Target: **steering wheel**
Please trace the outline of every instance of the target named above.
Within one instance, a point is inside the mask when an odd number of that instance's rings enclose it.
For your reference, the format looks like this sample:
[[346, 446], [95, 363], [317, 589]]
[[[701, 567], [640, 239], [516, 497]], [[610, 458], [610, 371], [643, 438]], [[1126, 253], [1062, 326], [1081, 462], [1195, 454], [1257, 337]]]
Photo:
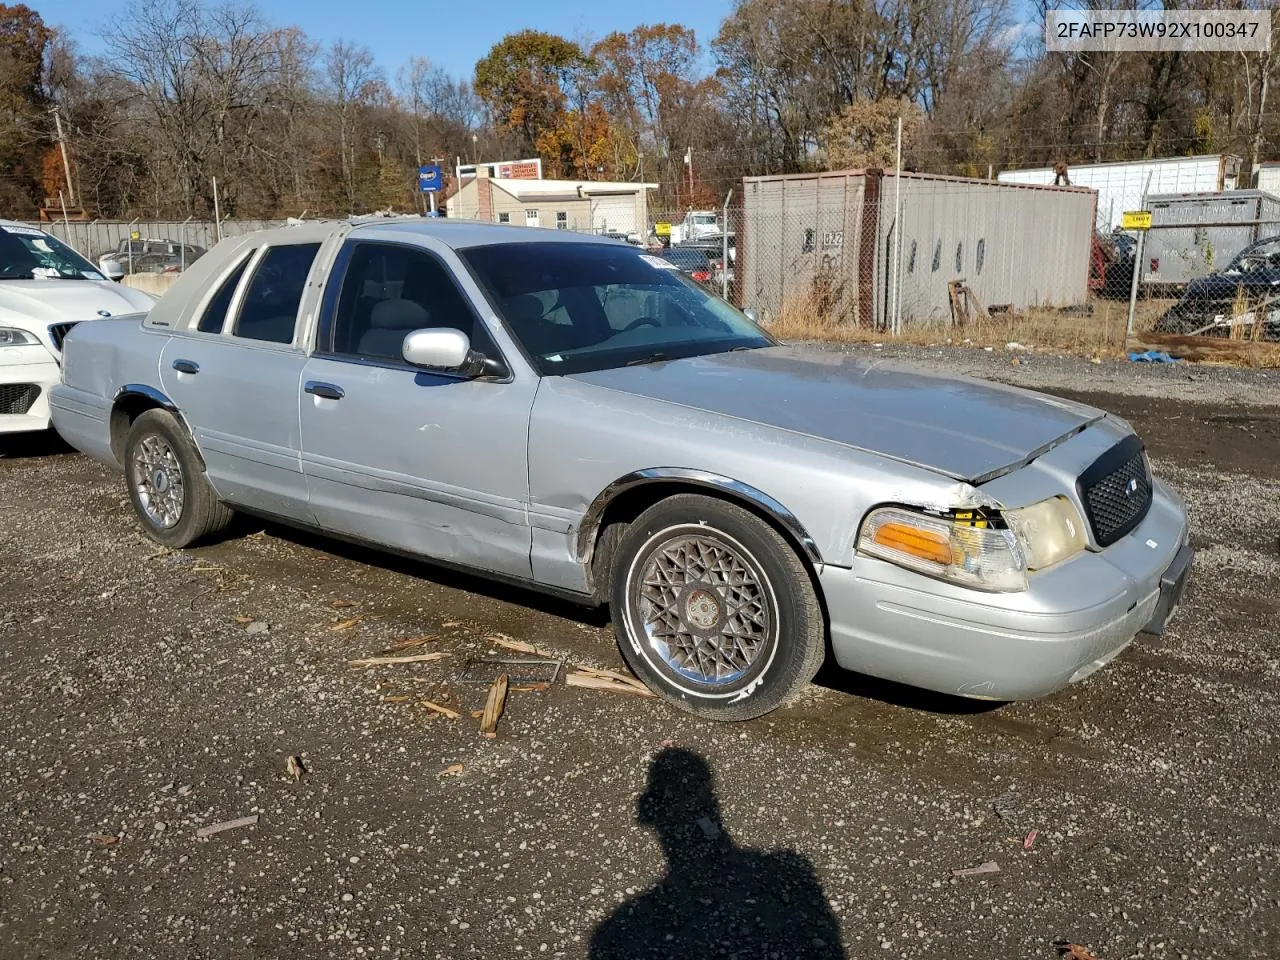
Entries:
[[650, 316], [643, 316], [634, 320], [625, 327], [620, 332], [629, 332], [639, 327], [647, 325], [657, 327], [662, 327], [661, 321], [654, 317]]

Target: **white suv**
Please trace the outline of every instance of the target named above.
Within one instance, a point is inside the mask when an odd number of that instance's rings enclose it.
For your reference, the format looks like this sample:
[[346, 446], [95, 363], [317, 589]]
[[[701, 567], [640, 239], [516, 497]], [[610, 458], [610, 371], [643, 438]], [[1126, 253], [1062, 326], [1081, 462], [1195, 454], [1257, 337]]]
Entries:
[[143, 292], [108, 281], [97, 268], [59, 240], [31, 226], [0, 219], [0, 434], [46, 430], [49, 426], [48, 390], [60, 380], [61, 344], [68, 330], [80, 321], [147, 312], [156, 301]]

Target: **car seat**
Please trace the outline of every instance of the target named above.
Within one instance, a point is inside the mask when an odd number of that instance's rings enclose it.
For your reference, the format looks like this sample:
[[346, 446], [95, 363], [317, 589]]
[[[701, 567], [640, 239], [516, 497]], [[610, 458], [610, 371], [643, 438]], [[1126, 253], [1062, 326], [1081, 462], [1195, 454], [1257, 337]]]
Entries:
[[403, 299], [381, 301], [373, 307], [369, 315], [369, 327], [359, 341], [357, 353], [362, 356], [401, 360], [402, 356], [403, 341], [409, 332], [430, 326], [430, 312], [423, 306], [415, 301]]

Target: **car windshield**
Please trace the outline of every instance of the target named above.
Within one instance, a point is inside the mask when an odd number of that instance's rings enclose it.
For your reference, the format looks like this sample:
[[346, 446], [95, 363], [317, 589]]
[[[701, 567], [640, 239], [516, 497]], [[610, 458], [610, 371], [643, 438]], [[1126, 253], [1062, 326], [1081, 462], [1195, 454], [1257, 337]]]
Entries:
[[564, 242], [484, 245], [459, 252], [542, 375], [559, 375], [618, 367], [630, 364], [770, 346], [775, 342], [736, 309], [681, 276], [668, 262], [633, 249], [606, 244]]
[[17, 226], [0, 227], [0, 280], [33, 279], [78, 279], [101, 280], [105, 279], [97, 269], [73, 250], [55, 238], [33, 228]]

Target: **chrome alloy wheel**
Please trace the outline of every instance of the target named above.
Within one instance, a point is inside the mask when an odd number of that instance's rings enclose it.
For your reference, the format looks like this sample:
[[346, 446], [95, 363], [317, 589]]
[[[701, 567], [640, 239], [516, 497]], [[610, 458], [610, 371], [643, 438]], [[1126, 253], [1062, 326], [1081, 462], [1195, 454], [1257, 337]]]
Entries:
[[136, 447], [130, 467], [130, 478], [143, 511], [151, 522], [161, 528], [171, 528], [181, 521], [184, 502], [184, 486], [181, 466], [173, 450], [163, 438], [154, 433], [143, 438]]
[[677, 533], [653, 548], [641, 565], [632, 566], [632, 585], [628, 593], [632, 606], [630, 621], [642, 625], [649, 650], [678, 675], [703, 685], [720, 686], [732, 683], [748, 672], [768, 645], [774, 632], [775, 614], [772, 592], [756, 560], [742, 546], [709, 532]]

